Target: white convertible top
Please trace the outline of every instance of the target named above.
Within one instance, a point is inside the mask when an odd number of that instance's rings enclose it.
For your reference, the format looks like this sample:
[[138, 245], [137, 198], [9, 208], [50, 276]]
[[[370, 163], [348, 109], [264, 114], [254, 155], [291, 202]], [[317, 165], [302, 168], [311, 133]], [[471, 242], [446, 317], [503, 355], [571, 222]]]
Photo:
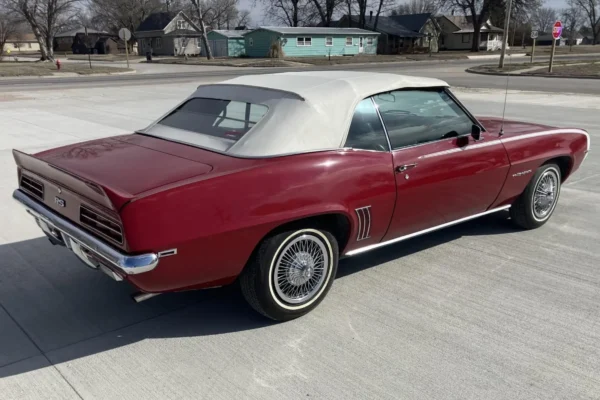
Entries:
[[343, 146], [355, 108], [360, 101], [375, 94], [401, 89], [418, 88], [447, 87], [448, 83], [437, 79], [382, 73], [351, 71], [313, 71], [252, 75], [243, 76], [214, 84], [202, 85], [191, 97], [208, 97], [221, 98], [220, 93], [227, 87], [238, 96], [250, 95], [255, 88], [270, 89], [280, 92], [282, 96], [274, 100], [262, 101], [270, 109], [260, 122], [239, 140], [229, 147], [222, 149], [218, 149], [234, 156], [249, 157], [269, 157], [323, 150], [337, 149]]

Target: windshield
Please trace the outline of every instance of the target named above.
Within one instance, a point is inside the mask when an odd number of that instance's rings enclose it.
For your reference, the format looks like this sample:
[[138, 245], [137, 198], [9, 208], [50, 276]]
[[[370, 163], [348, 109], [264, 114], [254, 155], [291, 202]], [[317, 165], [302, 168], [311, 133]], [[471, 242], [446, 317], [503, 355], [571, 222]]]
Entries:
[[207, 98], [194, 98], [184, 103], [156, 124], [148, 133], [155, 136], [192, 145], [211, 148], [221, 151], [225, 151], [241, 138], [259, 122], [268, 111], [268, 107], [264, 105], [238, 101]]

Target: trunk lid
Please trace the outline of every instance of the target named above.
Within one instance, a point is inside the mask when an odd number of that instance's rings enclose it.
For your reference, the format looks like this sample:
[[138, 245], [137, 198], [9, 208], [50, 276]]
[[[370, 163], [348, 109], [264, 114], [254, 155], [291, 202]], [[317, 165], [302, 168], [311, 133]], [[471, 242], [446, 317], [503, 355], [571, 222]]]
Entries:
[[15, 160], [20, 167], [62, 185], [103, 206], [117, 211], [127, 202], [139, 194], [162, 186], [208, 173], [213, 169], [211, 165], [202, 162], [189, 146], [171, 143], [163, 147], [164, 141], [137, 135], [128, 135], [85, 142], [50, 150], [31, 156], [17, 151], [13, 152]]

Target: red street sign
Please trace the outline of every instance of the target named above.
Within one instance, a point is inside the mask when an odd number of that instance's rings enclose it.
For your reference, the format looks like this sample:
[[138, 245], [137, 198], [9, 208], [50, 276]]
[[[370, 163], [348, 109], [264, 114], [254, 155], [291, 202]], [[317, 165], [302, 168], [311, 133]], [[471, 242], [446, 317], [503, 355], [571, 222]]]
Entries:
[[556, 21], [553, 26], [552, 33], [553, 39], [556, 40], [560, 38], [562, 33], [563, 27], [561, 22], [560, 21]]

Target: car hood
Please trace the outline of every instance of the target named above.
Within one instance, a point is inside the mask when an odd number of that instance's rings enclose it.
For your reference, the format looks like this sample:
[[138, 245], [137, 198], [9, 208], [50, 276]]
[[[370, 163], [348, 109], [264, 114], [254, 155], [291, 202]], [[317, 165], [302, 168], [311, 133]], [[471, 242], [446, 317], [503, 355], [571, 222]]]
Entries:
[[36, 158], [45, 162], [51, 166], [104, 187], [114, 194], [113, 203], [118, 208], [128, 200], [141, 193], [169, 184], [208, 173], [212, 170], [212, 166], [198, 160], [188, 146], [173, 143], [160, 147], [160, 141], [152, 138], [145, 138], [139, 135], [128, 135], [84, 142], [35, 154]]
[[504, 136], [508, 137], [540, 132], [548, 130], [556, 129], [556, 127], [545, 125], [509, 120], [504, 120], [504, 124], [501, 118], [482, 117], [478, 117], [478, 121], [482, 124], [487, 131], [493, 133], [498, 133], [503, 128]]

